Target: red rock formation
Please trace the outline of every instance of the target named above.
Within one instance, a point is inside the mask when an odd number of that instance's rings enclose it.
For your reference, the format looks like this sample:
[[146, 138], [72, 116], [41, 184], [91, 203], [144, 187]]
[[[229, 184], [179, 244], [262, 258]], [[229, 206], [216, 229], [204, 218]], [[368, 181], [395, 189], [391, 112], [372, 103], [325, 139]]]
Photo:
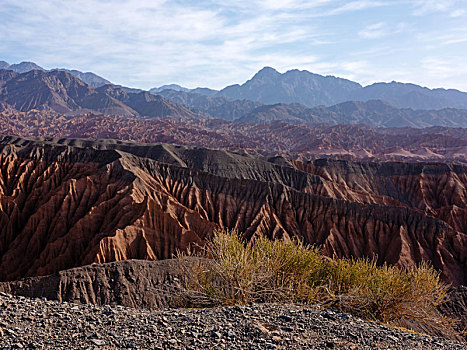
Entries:
[[[293, 125], [281, 121], [257, 125], [227, 122], [222, 120], [202, 120], [195, 118], [176, 119], [172, 118], [152, 119], [130, 118], [89, 114], [77, 116], [65, 116], [49, 112], [30, 111], [26, 113], [21, 113], [5, 107], [0, 114], [0, 133], [22, 136], [58, 137], [107, 138], [151, 143], [162, 142], [224, 149], [232, 151], [264, 156], [283, 155], [290, 159], [308, 160], [323, 157], [328, 157], [353, 160], [378, 161], [413, 161], [458, 162], [467, 163], [467, 129], [441, 128], [413, 129], [374, 129], [359, 125], [339, 125], [333, 126], [310, 124]], [[171, 110], [177, 115], [191, 116], [172, 106], [161, 106], [161, 112], [163, 116]], [[156, 111], [152, 106], [156, 101], [148, 103], [148, 107]]]
[[316, 161], [312, 163], [290, 162], [279, 157], [269, 161], [227, 152], [178, 146], [133, 144], [124, 142], [65, 139], [34, 141], [5, 136], [0, 142], [0, 280], [12, 280], [27, 276], [45, 275], [76, 266], [128, 259], [144, 259], [153, 260], [170, 258], [175, 251], [195, 242], [200, 243], [218, 225], [236, 229], [249, 238], [259, 235], [274, 237], [299, 237], [309, 243], [321, 245], [325, 254], [348, 257], [377, 257], [378, 261], [404, 266], [411, 265], [427, 260], [440, 270], [444, 279], [455, 284], [466, 284], [467, 238], [465, 226], [467, 167], [441, 164], [376, 163], [356, 163], [345, 161]]

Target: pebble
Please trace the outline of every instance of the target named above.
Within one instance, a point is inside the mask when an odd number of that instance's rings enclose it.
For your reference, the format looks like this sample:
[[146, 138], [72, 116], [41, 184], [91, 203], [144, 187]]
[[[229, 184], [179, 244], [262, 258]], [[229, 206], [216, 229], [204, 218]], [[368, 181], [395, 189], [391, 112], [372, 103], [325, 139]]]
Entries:
[[0, 292], [0, 350], [25, 348], [34, 349], [191, 349], [386, 349], [398, 350], [407, 349], [466, 349], [466, 345], [455, 343], [444, 338], [430, 337], [411, 333], [372, 322], [367, 322], [349, 315], [318, 307], [287, 304], [253, 304], [244, 306], [224, 307], [204, 309], [161, 309], [155, 310], [135, 309], [119, 306], [79, 305], [54, 301], [11, 296]]

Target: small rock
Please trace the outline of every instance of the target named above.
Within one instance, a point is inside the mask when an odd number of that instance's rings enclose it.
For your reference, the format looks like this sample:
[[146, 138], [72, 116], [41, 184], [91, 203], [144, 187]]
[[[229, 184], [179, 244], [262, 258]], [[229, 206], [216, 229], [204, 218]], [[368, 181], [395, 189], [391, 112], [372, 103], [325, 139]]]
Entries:
[[273, 342], [278, 343], [279, 343], [283, 340], [278, 336], [273, 336], [272, 338]]
[[106, 343], [104, 340], [94, 338], [90, 340], [92, 341], [91, 342], [95, 345], [99, 346], [103, 346], [107, 344]]
[[212, 332], [212, 336], [215, 338], [219, 338], [218, 339], [222, 337], [221, 333], [217, 331], [213, 331], [215, 332]]

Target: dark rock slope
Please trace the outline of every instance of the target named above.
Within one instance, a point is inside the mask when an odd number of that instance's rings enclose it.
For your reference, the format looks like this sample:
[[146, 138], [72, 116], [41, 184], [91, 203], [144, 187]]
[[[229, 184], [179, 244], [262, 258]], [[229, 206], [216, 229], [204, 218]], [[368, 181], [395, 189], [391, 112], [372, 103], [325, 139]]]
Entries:
[[176, 306], [176, 292], [179, 288], [178, 279], [179, 264], [178, 260], [147, 261], [141, 260], [128, 260], [102, 264], [94, 264], [62, 271], [46, 276], [32, 277], [12, 282], [0, 282], [0, 291], [12, 294], [35, 298], [43, 298], [65, 302], [105, 305], [119, 305], [136, 308], [160, 308], [172, 306]]
[[237, 229], [249, 239], [259, 234], [274, 238], [299, 237], [309, 243], [321, 245], [325, 254], [347, 257], [377, 257], [378, 261], [405, 266], [428, 260], [441, 271], [443, 279], [454, 284], [465, 284], [467, 267], [466, 202], [467, 167], [458, 165], [394, 163], [383, 164], [316, 161], [312, 163], [291, 163], [284, 159], [265, 160], [228, 152], [180, 146], [135, 144], [108, 140], [53, 139], [31, 140], [3, 136], [0, 142], [0, 280], [14, 280], [24, 277], [50, 274], [69, 268], [89, 264], [131, 259], [157, 260], [171, 258], [176, 249], [184, 249], [193, 242], [201, 243], [218, 225]]

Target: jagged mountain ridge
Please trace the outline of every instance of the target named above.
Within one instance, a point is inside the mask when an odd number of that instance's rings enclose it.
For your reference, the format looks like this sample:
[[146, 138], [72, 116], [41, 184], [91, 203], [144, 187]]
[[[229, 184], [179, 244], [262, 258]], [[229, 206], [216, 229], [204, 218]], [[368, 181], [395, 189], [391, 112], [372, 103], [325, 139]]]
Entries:
[[59, 70], [66, 71], [84, 82], [89, 85], [95, 87], [100, 87], [108, 84], [112, 83], [106, 79], [101, 77], [94, 73], [90, 72], [83, 72], [76, 70], [71, 70], [65, 69], [61, 68], [63, 69], [56, 69]]
[[201, 243], [217, 224], [243, 232], [248, 239], [260, 234], [273, 238], [298, 237], [308, 243], [321, 245], [326, 255], [369, 257], [377, 255], [378, 261], [405, 266], [427, 260], [440, 270], [444, 279], [455, 284], [464, 284], [467, 257], [465, 225], [467, 168], [461, 165], [393, 163], [388, 164], [318, 161], [309, 163], [263, 160], [255, 157], [214, 150], [179, 146], [138, 144], [104, 140], [51, 139], [31, 140], [4, 136], [1, 141], [0, 202], [0, 280], [12, 280], [27, 276], [44, 275], [75, 266], [136, 258], [152, 260], [170, 258], [176, 249], [183, 249], [192, 242]]
[[14, 71], [19, 74], [28, 72], [34, 70], [39, 70], [44, 71], [46, 70], [33, 62], [20, 62], [20, 63], [9, 65], [7, 62], [7, 69]]
[[88, 85], [68, 72], [58, 70], [49, 72], [36, 70], [21, 74], [8, 70], [0, 70], [0, 101], [20, 111], [27, 111], [35, 109], [44, 110], [50, 110], [65, 114], [74, 114], [88, 112], [98, 112], [112, 115], [129, 116], [136, 116], [161, 117], [169, 115], [182, 118], [191, 117], [198, 116], [186, 108], [173, 102], [166, 100], [160, 96], [155, 96], [146, 92], [134, 93], [128, 93], [123, 89], [108, 85], [97, 88]]
[[190, 89], [183, 87], [177, 84], [168, 84], [166, 85], [161, 85], [163, 86], [153, 88], [148, 91], [151, 93], [158, 94], [166, 90], [171, 90], [185, 92], [189, 92], [190, 90]]
[[[215, 93], [211, 90], [205, 90], [209, 96], [222, 96], [234, 99], [245, 99], [268, 104], [287, 103], [285, 104], [298, 103], [310, 107], [322, 105], [329, 106], [348, 101], [358, 101], [383, 100], [398, 108], [427, 109], [439, 109], [448, 108], [467, 109], [467, 93], [453, 89], [431, 89], [414, 84], [407, 84], [395, 82], [385, 83], [377, 83], [363, 87], [356, 82], [332, 76], [325, 76], [311, 73], [305, 70], [300, 71], [296, 69], [281, 73], [270, 67], [265, 67], [256, 73], [251, 79], [244, 83], [229, 86]], [[205, 91], [200, 89], [197, 93], [202, 93]]]
[[[221, 118], [227, 120], [236, 120], [240, 122], [261, 123], [279, 120], [295, 123], [303, 121], [316, 123], [339, 124], [366, 124], [373, 127], [427, 127], [434, 126], [467, 127], [467, 110], [449, 108], [438, 110], [422, 110], [400, 109], [380, 100], [373, 100], [365, 102], [353, 101], [342, 103], [328, 107], [317, 107], [309, 108], [299, 104], [286, 104], [266, 105], [248, 100], [234, 100], [220, 96], [206, 96], [201, 93], [170, 90], [165, 90], [160, 93], [166, 100], [151, 93], [108, 84], [95, 88], [86, 84], [66, 71], [46, 71], [34, 70], [21, 74], [17, 74], [10, 70], [1, 70], [0, 77], [1, 94], [0, 101], [22, 111], [34, 109], [51, 109], [60, 113], [69, 114], [96, 112], [113, 115], [159, 117], [170, 115], [175, 117], [186, 118], [200, 117], [205, 118]], [[259, 75], [268, 76], [270, 68]], [[300, 76], [301, 71], [294, 71], [294, 76]], [[341, 84], [339, 79], [332, 83]], [[83, 76], [80, 72], [74, 73]], [[281, 75], [276, 72], [274, 76]]]
[[10, 64], [5, 61], [0, 61], [0, 69], [8, 69], [9, 66], [10, 68]]
[[376, 99], [381, 99], [386, 101], [396, 107], [402, 108], [425, 109], [437, 109], [450, 108], [467, 109], [467, 93], [453, 89], [445, 89], [439, 88], [435, 89], [431, 89], [413, 84], [402, 83], [393, 81], [389, 83], [376, 83], [365, 87], [359, 91], [355, 91], [348, 96], [348, 100], [366, 101]]
[[128, 106], [138, 113], [139, 116], [154, 117], [162, 117], [171, 115], [175, 117], [190, 118], [195, 118], [201, 116], [201, 114], [191, 111], [182, 105], [166, 99], [159, 95], [154, 95], [145, 91], [136, 93], [128, 92], [124, 88], [120, 88], [113, 85], [105, 85], [96, 89], [98, 91], [106, 94], [112, 97]]
[[262, 102], [266, 104], [283, 103], [300, 103], [308, 106], [325, 105], [332, 105], [337, 101], [341, 101], [345, 100], [349, 93], [360, 88], [360, 84], [344, 79], [329, 76], [325, 77], [305, 71], [291, 70], [283, 74], [281, 74], [271, 67], [265, 67], [258, 72], [249, 80], [241, 85], [232, 85], [220, 90], [219, 95], [235, 99], [245, 99]]
[[[20, 74], [12, 74], [8, 76], [9, 79], [3, 80], [1, 87], [0, 100], [20, 111], [27, 111], [33, 109], [48, 109], [56, 111], [60, 113], [67, 113], [80, 112], [88, 110], [95, 110], [110, 114], [133, 115], [137, 114], [125, 105], [107, 95], [102, 94], [67, 72], [59, 71], [48, 72], [37, 70], [33, 70], [26, 73]], [[1, 76], [5, 76], [9, 73], [4, 72]]]
[[[94, 73], [90, 72], [83, 72], [76, 70], [72, 70], [61, 68], [55, 68], [50, 71], [57, 70], [65, 71], [73, 75], [87, 84], [95, 87], [99, 87], [110, 83], [106, 78], [101, 77]], [[32, 62], [23, 62], [16, 64], [11, 65], [4, 61], [0, 61], [0, 69], [6, 69], [14, 71], [17, 73], [25, 73], [34, 70], [38, 70], [45, 71], [47, 70]]]
[[[156, 94], [169, 89], [182, 92], [191, 92], [212, 97], [224, 97], [235, 100], [248, 100], [266, 104], [284, 103], [289, 104], [299, 103], [308, 107], [313, 107], [321, 105], [330, 106], [348, 101], [358, 101], [383, 100], [398, 108], [427, 109], [443, 109], [448, 108], [467, 109], [467, 93], [453, 89], [431, 89], [414, 84], [399, 83], [394, 81], [389, 83], [376, 83], [366, 86], [362, 86], [358, 83], [349, 80], [331, 76], [324, 76], [303, 70], [293, 69], [281, 74], [272, 67], [264, 67], [249, 80], [243, 84], [230, 85], [219, 91], [207, 88], [188, 89], [176, 84], [170, 84], [148, 90]], [[91, 72], [81, 72], [76, 70], [60, 69], [71, 73], [91, 86], [98, 87], [109, 84], [109, 81]], [[33, 62], [23, 62], [11, 65], [4, 61], [0, 61], [0, 69], [8, 69], [23, 73], [33, 70], [45, 70]], [[128, 88], [122, 87], [128, 91], [135, 92]]]

